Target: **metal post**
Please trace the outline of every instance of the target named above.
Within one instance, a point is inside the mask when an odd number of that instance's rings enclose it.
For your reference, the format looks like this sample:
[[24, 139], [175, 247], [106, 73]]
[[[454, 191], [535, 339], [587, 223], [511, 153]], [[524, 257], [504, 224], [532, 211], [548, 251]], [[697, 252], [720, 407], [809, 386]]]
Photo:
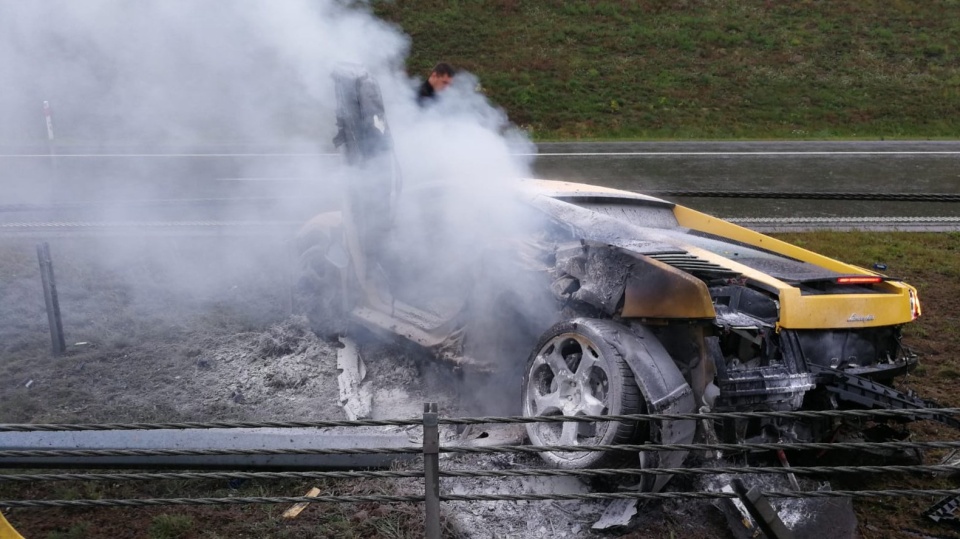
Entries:
[[56, 156], [52, 116], [52, 114], [49, 102], [45, 100], [43, 103], [43, 111], [47, 136], [48, 150], [50, 158], [51, 168], [56, 169], [56, 165], [55, 154]]
[[440, 539], [441, 535], [440, 516], [439, 467], [439, 448], [438, 407], [436, 403], [425, 403], [423, 418], [423, 456], [425, 475], [425, 539]]
[[794, 539], [793, 533], [783, 522], [776, 511], [765, 497], [761, 495], [756, 487], [748, 489], [742, 479], [734, 479], [732, 484], [735, 491], [746, 508], [763, 533], [770, 539]]
[[66, 349], [58, 297], [48, 242], [37, 244], [37, 250], [43, 290], [51, 336], [53, 354], [58, 356], [63, 354]]

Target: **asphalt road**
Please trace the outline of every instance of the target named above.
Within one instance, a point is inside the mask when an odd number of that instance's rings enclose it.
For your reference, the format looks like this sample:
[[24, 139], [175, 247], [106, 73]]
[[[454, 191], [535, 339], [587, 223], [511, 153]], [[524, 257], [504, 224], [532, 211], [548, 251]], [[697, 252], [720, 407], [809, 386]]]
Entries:
[[[572, 142], [540, 144], [533, 165], [535, 177], [592, 183], [640, 192], [651, 190], [923, 193], [960, 193], [960, 141], [897, 141], [845, 142], [807, 141], [797, 142]], [[113, 148], [73, 146], [66, 148], [0, 146], [0, 186], [4, 192], [2, 204], [92, 202], [192, 198], [256, 197], [293, 195], [304, 212], [317, 203], [329, 203], [330, 193], [324, 189], [340, 156], [308, 147], [264, 146], [140, 147], [134, 145]], [[960, 202], [902, 202], [695, 198], [683, 197], [672, 200], [726, 218], [946, 217], [960, 220]]]
[[[925, 141], [819, 142], [729, 142], [561, 143], [541, 144], [535, 166], [538, 176], [585, 181], [634, 191], [659, 190], [907, 193], [960, 193], [960, 141], [938, 142]], [[727, 217], [960, 216], [960, 203], [779, 200], [757, 199], [745, 204], [743, 199], [687, 199], [677, 201], [709, 213]]]

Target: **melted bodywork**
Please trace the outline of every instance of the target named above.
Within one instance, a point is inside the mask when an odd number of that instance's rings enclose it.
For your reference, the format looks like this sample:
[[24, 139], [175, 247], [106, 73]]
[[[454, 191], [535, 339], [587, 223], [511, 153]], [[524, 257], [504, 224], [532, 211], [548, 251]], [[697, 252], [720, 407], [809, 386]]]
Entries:
[[[405, 228], [401, 202], [399, 216], [381, 237], [370, 230], [384, 230], [382, 215], [373, 225], [363, 222], [362, 190], [348, 189], [343, 213], [324, 214], [304, 227], [299, 242], [302, 252], [326, 251], [326, 264], [334, 270], [340, 311], [331, 314], [384, 334], [407, 339], [458, 365], [501, 374], [500, 385], [513, 387], [526, 363], [523, 410], [539, 415], [649, 411], [655, 413], [821, 409], [849, 407], [922, 408], [928, 403], [890, 388], [891, 379], [915, 366], [917, 359], [900, 344], [900, 328], [921, 314], [916, 290], [907, 284], [823, 256], [666, 201], [634, 193], [567, 182], [519, 180], [514, 197], [530, 225], [506, 232], [482, 245], [455, 238], [439, 242], [430, 235], [445, 228], [434, 221], [425, 230]], [[770, 420], [695, 425], [688, 421], [653, 422], [649, 430], [614, 432], [656, 443], [690, 443], [697, 437], [733, 441], [756, 439], [822, 440], [834, 426], [816, 421]], [[378, 96], [364, 81], [352, 86], [349, 72], [337, 79], [341, 108], [359, 107], [362, 113], [337, 115], [350, 162], [362, 160], [361, 178], [393, 175], [388, 141], [364, 144], [351, 152], [351, 140], [386, 137], [380, 106], [363, 103]], [[577, 443], [598, 443], [609, 431], [564, 427], [554, 438]], [[420, 214], [445, 205], [444, 196], [407, 191], [399, 198], [417, 202]], [[642, 465], [679, 466], [686, 455], [682, 451], [642, 455]], [[612, 391], [608, 384], [622, 379], [633, 386]], [[356, 127], [357, 122], [378, 122], [375, 129]], [[573, 343], [580, 348], [557, 351], [561, 343]], [[667, 478], [659, 478], [644, 487], [659, 488]], [[387, 200], [376, 207], [394, 207]], [[437, 258], [448, 251], [456, 257]]]

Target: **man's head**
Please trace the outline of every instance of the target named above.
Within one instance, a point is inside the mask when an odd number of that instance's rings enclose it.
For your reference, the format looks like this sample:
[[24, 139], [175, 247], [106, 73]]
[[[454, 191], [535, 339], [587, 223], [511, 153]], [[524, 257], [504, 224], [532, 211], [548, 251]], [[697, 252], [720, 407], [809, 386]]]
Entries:
[[438, 63], [433, 69], [430, 74], [428, 80], [429, 83], [435, 92], [440, 92], [449, 86], [455, 73], [454, 69], [448, 63]]

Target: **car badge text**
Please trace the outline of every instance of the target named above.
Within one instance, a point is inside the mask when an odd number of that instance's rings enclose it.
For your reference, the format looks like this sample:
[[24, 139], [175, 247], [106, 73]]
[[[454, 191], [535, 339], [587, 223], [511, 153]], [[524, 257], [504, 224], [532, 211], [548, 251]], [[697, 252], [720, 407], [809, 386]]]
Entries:
[[876, 318], [872, 315], [859, 315], [855, 313], [850, 315], [846, 322], [869, 322], [874, 320]]

